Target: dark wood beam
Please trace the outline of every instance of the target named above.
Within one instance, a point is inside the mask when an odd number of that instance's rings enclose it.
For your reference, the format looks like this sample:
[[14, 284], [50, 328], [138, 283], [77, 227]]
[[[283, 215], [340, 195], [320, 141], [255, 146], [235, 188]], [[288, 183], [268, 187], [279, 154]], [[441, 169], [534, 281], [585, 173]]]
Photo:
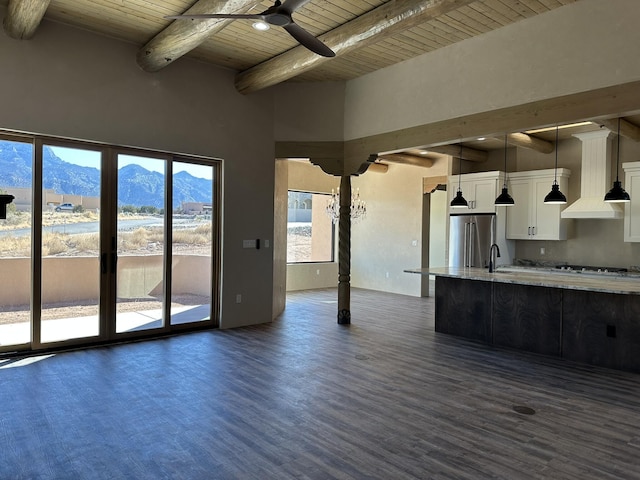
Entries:
[[[339, 56], [375, 43], [388, 36], [424, 23], [471, 3], [476, 0], [396, 0], [387, 2], [379, 7], [336, 28], [320, 36], [319, 39]], [[246, 94], [260, 90], [287, 80], [330, 60], [311, 52], [301, 45], [238, 74], [235, 81], [236, 87], [239, 92]]]
[[[182, 19], [175, 20], [140, 49], [137, 54], [137, 63], [144, 70], [148, 72], [154, 72], [158, 71], [203, 43], [208, 37], [224, 28], [231, 20], [204, 19], [199, 20]], [[247, 12], [259, 3], [257, 0], [199, 0], [183, 14], [226, 13], [239, 14]]]
[[9, 0], [6, 14], [3, 24], [5, 33], [12, 38], [20, 40], [27, 40], [33, 37], [50, 3], [50, 0]]

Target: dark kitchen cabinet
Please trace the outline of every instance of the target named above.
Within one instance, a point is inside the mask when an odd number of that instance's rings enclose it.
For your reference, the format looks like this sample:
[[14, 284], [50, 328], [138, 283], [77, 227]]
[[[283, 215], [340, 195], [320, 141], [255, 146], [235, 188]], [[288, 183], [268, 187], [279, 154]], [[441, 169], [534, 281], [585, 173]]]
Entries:
[[495, 345], [565, 358], [572, 361], [621, 370], [640, 372], [640, 295], [622, 294], [548, 287], [437, 276], [435, 296], [435, 328], [437, 332], [450, 334]]
[[640, 372], [640, 295], [624, 295], [572, 290], [564, 290], [563, 309], [562, 356], [571, 360], [611, 368]]
[[562, 290], [552, 288], [503, 283], [493, 283], [493, 323], [492, 327], [493, 335], [493, 344], [537, 353], [557, 356], [561, 355], [561, 340]]
[[437, 276], [436, 280], [435, 297], [435, 332], [445, 333], [485, 342], [491, 343], [491, 283], [481, 281], [443, 277]]

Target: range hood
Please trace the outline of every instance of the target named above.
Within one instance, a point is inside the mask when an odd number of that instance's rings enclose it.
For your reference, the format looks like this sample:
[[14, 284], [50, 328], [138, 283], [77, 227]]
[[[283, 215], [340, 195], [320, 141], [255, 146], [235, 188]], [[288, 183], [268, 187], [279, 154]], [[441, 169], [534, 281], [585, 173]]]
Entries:
[[611, 184], [611, 140], [612, 132], [604, 128], [599, 131], [576, 134], [573, 135], [582, 141], [581, 197], [560, 213], [562, 218], [591, 219], [618, 219], [624, 216], [623, 208], [618, 204], [604, 202], [604, 197]]

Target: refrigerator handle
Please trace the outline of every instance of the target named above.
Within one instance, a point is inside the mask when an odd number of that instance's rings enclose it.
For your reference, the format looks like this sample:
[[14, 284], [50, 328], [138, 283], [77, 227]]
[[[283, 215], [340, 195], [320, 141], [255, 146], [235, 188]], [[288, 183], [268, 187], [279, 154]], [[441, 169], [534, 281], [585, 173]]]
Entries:
[[470, 230], [469, 253], [469, 259], [468, 266], [470, 267], [474, 266], [475, 256], [475, 248], [474, 250], [475, 242], [475, 230], [476, 226], [474, 223], [470, 223]]
[[467, 267], [468, 265], [468, 251], [469, 237], [470, 223], [466, 222], [465, 223], [463, 251], [463, 267]]

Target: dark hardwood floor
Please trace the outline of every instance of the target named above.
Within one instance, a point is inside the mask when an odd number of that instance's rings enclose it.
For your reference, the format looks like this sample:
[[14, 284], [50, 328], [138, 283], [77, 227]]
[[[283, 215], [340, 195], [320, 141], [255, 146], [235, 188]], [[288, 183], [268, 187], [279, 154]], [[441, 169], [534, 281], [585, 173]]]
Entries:
[[[290, 293], [285, 314], [272, 324], [222, 331], [208, 331], [146, 342], [62, 353], [25, 365], [15, 360], [0, 360], [0, 479], [449, 479], [640, 479], [640, 376], [520, 352], [498, 349], [433, 332], [433, 300], [354, 289], [352, 293], [352, 325], [336, 325], [336, 289]], [[532, 408], [533, 416], [516, 412], [513, 406]]]

